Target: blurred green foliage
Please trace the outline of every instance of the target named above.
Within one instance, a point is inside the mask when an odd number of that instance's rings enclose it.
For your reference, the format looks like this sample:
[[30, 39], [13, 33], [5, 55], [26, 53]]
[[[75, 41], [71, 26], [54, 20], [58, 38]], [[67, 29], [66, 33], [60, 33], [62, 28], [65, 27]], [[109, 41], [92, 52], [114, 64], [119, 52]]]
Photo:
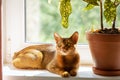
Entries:
[[[48, 3], [48, 0], [40, 0], [40, 17], [41, 21], [40, 28], [40, 32], [41, 32], [40, 36], [43, 42], [54, 42], [54, 40], [53, 36], [54, 32], [56, 32], [62, 36], [63, 37], [68, 37], [76, 31], [80, 32], [79, 33], [79, 44], [80, 42], [82, 44], [87, 43], [85, 34], [86, 32], [86, 31], [90, 30], [92, 26], [96, 29], [100, 28], [100, 23], [99, 19], [100, 21], [99, 7], [95, 7], [94, 9], [87, 11], [84, 9], [86, 5], [86, 3], [84, 1], [80, 0], [71, 0], [72, 8], [72, 12], [69, 18], [69, 28], [66, 29], [62, 27], [61, 22], [61, 18], [59, 10], [59, 0], [52, 0], [51, 4]], [[120, 10], [118, 10], [117, 22], [116, 26], [120, 25]], [[103, 25], [106, 27], [107, 27], [110, 25], [108, 24]]]

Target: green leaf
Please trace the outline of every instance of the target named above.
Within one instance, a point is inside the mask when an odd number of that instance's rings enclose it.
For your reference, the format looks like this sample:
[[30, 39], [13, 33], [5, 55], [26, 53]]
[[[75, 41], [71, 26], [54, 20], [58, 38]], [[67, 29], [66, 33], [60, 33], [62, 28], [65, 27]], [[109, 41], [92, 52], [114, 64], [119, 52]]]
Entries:
[[99, 6], [99, 5], [98, 1], [101, 1], [99, 0], [82, 0], [88, 3], [89, 4], [96, 5], [94, 6]]
[[86, 10], [90, 10], [95, 7], [93, 6], [95, 5], [89, 4], [83, 9]]
[[94, 8], [95, 6], [99, 6], [99, 1], [101, 0], [82, 0], [88, 3], [86, 7], [85, 6], [84, 10], [89, 10]]
[[71, 0], [60, 0], [60, 10], [59, 8], [60, 12], [62, 18], [61, 23], [64, 28], [68, 28], [69, 24], [69, 20], [68, 22], [69, 18], [69, 17], [72, 12], [72, 7], [70, 1]]
[[104, 10], [105, 8], [104, 13], [104, 15], [106, 19], [106, 23], [107, 22], [111, 23], [114, 19], [116, 16], [116, 5], [114, 4], [115, 3], [110, 0], [105, 0], [104, 5]]
[[115, 1], [120, 3], [120, 0], [117, 0]]

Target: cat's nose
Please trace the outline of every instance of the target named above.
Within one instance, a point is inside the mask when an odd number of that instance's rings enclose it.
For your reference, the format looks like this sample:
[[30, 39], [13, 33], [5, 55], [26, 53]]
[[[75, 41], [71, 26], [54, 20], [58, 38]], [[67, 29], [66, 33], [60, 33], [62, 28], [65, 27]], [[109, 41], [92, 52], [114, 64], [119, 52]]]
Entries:
[[66, 52], [66, 50], [63, 50], [63, 52]]
[[66, 52], [68, 50], [64, 49], [63, 48], [63, 52]]

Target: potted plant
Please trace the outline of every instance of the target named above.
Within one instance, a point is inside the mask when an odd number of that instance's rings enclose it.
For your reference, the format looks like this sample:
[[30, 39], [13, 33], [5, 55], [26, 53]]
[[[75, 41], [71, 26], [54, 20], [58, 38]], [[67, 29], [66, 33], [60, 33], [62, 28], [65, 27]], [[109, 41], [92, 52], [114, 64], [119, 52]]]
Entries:
[[[101, 29], [96, 30], [92, 30], [86, 33], [86, 36], [88, 41], [92, 56], [94, 62], [93, 71], [96, 74], [107, 76], [116, 76], [120, 75], [120, 30], [116, 27], [115, 23], [116, 25], [117, 7], [119, 6], [120, 2], [120, 0], [82, 0], [88, 3], [86, 8], [90, 9], [94, 7], [95, 6], [99, 6], [100, 8], [100, 13]], [[105, 18], [108, 23], [112, 23], [112, 27], [110, 28], [105, 28], [103, 22], [103, 13]], [[103, 11], [104, 8], [104, 13]]]

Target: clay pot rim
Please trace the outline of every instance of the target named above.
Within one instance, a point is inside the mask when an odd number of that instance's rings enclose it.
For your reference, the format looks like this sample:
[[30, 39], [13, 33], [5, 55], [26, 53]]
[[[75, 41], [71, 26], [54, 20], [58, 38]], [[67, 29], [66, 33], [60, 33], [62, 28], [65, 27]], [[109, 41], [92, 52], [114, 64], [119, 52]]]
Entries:
[[86, 34], [97, 35], [104, 35], [109, 36], [113, 35], [113, 36], [117, 35], [118, 36], [119, 35], [120, 37], [120, 34], [108, 34], [98, 33], [94, 33], [90, 31], [87, 31]]
[[95, 33], [88, 31], [90, 32], [86, 32], [87, 37], [86, 35], [87, 40], [90, 40], [95, 41], [96, 38], [98, 41], [112, 42], [120, 42], [120, 34], [107, 34]]

